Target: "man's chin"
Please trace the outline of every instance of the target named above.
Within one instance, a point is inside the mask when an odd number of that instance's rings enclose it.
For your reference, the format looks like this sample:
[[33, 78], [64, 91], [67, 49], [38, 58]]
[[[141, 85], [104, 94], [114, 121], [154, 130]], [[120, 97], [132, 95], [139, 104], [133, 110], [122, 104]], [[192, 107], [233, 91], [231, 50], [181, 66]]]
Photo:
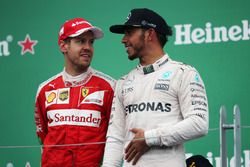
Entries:
[[139, 57], [135, 55], [130, 55], [129, 54], [128, 59], [132, 61], [133, 60]]
[[81, 68], [81, 71], [87, 71], [88, 67], [89, 69], [90, 64], [81, 64], [79, 67], [80, 70]]

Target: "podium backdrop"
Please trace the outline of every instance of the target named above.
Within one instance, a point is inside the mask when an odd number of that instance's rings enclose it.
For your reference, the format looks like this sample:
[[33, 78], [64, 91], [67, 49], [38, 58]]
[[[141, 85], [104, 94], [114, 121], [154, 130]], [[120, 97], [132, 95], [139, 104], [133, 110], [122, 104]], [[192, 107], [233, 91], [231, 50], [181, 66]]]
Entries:
[[[201, 154], [209, 159], [215, 167], [219, 167], [220, 146], [219, 141], [219, 110], [221, 105], [225, 105], [228, 112], [228, 123], [233, 123], [233, 104], [238, 104], [241, 110], [242, 154], [242, 167], [250, 167], [250, 83], [250, 15], [249, 10], [250, 0], [219, 0], [201, 1], [191, 0], [187, 1], [173, 0], [108, 0], [104, 1], [94, 0], [89, 1], [83, 0], [23, 0], [19, 1], [1, 0], [0, 7], [0, 99], [0, 167], [6, 167], [38, 167], [40, 163], [40, 149], [36, 135], [34, 120], [34, 105], [36, 92], [39, 84], [63, 69], [63, 56], [60, 52], [57, 43], [57, 35], [60, 27], [66, 20], [76, 17], [83, 17], [104, 30], [105, 38], [95, 41], [95, 53], [92, 66], [97, 69], [104, 72], [117, 79], [135, 67], [138, 61], [128, 61], [124, 46], [120, 43], [122, 36], [109, 33], [109, 26], [118, 23], [123, 23], [129, 12], [133, 8], [147, 7], [156, 11], [163, 16], [172, 27], [175, 35], [171, 37], [164, 49], [172, 59], [184, 62], [193, 65], [200, 73], [205, 83], [209, 102], [210, 128], [209, 133], [206, 137], [185, 143], [187, 156], [194, 154]], [[228, 161], [233, 167], [233, 130], [228, 130], [227, 135]], [[6, 146], [17, 146], [15, 147], [4, 147]]]

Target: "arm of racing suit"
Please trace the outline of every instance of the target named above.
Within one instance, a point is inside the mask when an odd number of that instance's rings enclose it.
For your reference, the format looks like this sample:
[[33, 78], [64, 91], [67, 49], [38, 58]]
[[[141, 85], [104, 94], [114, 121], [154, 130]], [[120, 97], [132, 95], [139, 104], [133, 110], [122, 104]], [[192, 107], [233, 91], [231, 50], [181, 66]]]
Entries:
[[146, 143], [150, 146], [163, 146], [161, 145], [170, 146], [177, 145], [186, 141], [203, 136], [203, 135], [207, 134], [208, 130], [208, 106], [206, 93], [204, 84], [200, 76], [197, 71], [193, 68], [182, 67], [179, 71], [177, 75], [180, 75], [180, 78], [178, 78], [175, 85], [176, 87], [178, 99], [182, 116], [183, 116], [183, 120], [173, 125], [169, 125], [159, 128], [146, 131], [145, 132]]
[[40, 144], [43, 144], [45, 137], [47, 133], [46, 115], [44, 115], [45, 107], [45, 102], [46, 100], [45, 95], [42, 94], [41, 89], [40, 87], [39, 87], [37, 92], [35, 104], [35, 117], [36, 131]]
[[123, 105], [122, 105], [120, 97], [121, 97], [119, 93], [121, 89], [121, 80], [119, 80], [116, 85], [115, 94], [113, 100], [112, 108], [109, 125], [107, 135], [105, 150], [102, 167], [120, 167], [122, 163], [123, 157], [123, 148], [124, 144], [123, 144], [125, 132], [125, 115], [123, 109]]

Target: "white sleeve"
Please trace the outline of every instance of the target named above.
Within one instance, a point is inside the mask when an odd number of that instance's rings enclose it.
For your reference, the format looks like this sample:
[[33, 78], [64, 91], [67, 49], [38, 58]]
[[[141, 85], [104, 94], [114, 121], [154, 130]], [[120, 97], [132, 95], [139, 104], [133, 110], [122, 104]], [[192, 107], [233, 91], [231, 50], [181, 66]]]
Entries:
[[115, 94], [113, 101], [112, 108], [109, 125], [107, 135], [107, 142], [105, 148], [105, 150], [102, 167], [120, 167], [123, 161], [123, 153], [125, 130], [125, 117], [121, 100], [121, 96], [119, 92], [122, 90], [121, 87], [121, 81], [119, 80], [116, 85]]
[[145, 132], [146, 143], [150, 146], [154, 146], [155, 145], [160, 146], [164, 145], [169, 146], [177, 145], [189, 140], [197, 138], [207, 134], [208, 130], [208, 105], [206, 93], [204, 84], [198, 72], [193, 68], [187, 68], [185, 69], [181, 69], [177, 75], [180, 75], [178, 85], [177, 95], [183, 120], [173, 125], [165, 126], [160, 128], [149, 130]]

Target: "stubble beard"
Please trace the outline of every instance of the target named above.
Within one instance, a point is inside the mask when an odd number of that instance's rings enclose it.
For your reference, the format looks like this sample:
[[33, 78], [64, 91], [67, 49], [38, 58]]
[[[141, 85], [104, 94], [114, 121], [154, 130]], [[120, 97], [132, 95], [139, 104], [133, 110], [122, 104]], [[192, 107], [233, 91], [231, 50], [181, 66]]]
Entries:
[[140, 58], [141, 57], [141, 53], [144, 49], [145, 47], [144, 40], [144, 36], [145, 38], [144, 32], [143, 32], [140, 37], [139, 40], [140, 38], [139, 47], [138, 45], [132, 48], [134, 49], [134, 54], [130, 55], [128, 55], [128, 59], [132, 61], [135, 59]]

